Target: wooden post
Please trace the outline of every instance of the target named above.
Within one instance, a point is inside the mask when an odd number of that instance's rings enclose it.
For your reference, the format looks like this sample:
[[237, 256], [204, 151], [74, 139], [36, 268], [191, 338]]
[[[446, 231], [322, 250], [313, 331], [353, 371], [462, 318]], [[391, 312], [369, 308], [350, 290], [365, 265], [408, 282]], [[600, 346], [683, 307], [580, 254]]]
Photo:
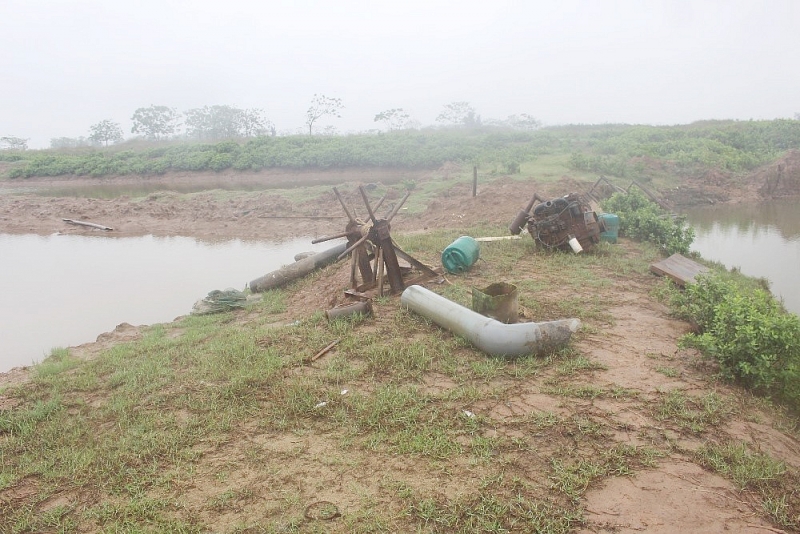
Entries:
[[473, 166], [473, 187], [472, 196], [476, 198], [477, 186], [477, 166]]

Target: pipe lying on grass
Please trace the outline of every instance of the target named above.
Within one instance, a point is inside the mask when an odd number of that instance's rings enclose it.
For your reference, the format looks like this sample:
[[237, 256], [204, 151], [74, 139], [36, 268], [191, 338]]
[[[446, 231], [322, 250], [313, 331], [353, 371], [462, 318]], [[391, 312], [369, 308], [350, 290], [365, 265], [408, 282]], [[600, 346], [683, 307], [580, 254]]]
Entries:
[[256, 279], [249, 283], [249, 287], [252, 292], [261, 292], [280, 287], [292, 281], [308, 274], [317, 269], [337, 261], [338, 256], [347, 249], [347, 243], [343, 243], [319, 253], [309, 256]]
[[440, 326], [465, 338], [481, 350], [493, 356], [520, 356], [530, 354], [539, 354], [557, 349], [566, 344], [580, 325], [579, 319], [567, 319], [538, 323], [524, 323], [506, 324], [484, 316], [417, 285], [412, 285], [405, 289], [401, 296], [402, 306], [431, 320]]

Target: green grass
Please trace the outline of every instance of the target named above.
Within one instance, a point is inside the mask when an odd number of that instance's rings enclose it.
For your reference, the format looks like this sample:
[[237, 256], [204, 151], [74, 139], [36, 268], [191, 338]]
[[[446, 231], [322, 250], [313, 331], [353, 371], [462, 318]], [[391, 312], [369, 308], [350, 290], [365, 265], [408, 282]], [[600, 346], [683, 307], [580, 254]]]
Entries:
[[710, 427], [717, 427], [727, 420], [735, 411], [732, 400], [714, 391], [701, 396], [692, 396], [676, 389], [662, 394], [654, 409], [654, 415], [658, 420], [672, 422], [682, 429], [695, 433], [707, 432]]
[[768, 484], [780, 478], [787, 470], [785, 463], [774, 459], [765, 454], [751, 451], [746, 443], [740, 442], [721, 445], [707, 445], [699, 449], [696, 453], [703, 465], [731, 479], [740, 489], [755, 488]]
[[[12, 532], [202, 532], [221, 529], [227, 532], [469, 532], [482, 531], [569, 532], [587, 526], [582, 503], [586, 492], [610, 477], [630, 476], [674, 452], [671, 444], [654, 438], [648, 447], [634, 447], [616, 442], [622, 425], [613, 419], [609, 404], [649, 416], [650, 426], [675, 429], [701, 441], [718, 433], [740, 408], [731, 398], [718, 391], [696, 396], [678, 389], [651, 397], [605, 380], [607, 368], [584, 350], [584, 330], [574, 335], [578, 342], [541, 357], [491, 358], [419, 315], [401, 309], [395, 296], [375, 300], [373, 317], [353, 316], [328, 322], [320, 310], [295, 319], [293, 304], [297, 292], [309, 292], [337, 268], [333, 267], [286, 288], [264, 293], [262, 300], [242, 310], [182, 318], [178, 322], [143, 328], [141, 339], [113, 346], [91, 361], [75, 360], [67, 349], [57, 349], [35, 369], [30, 383], [1, 391], [13, 408], [0, 408], [0, 497], [26, 495], [2, 510], [3, 527]], [[574, 314], [596, 333], [615, 320], [607, 310], [619, 303], [616, 285], [622, 272], [645, 288], [656, 285], [646, 268], [652, 250], [645, 246], [628, 255], [614, 248], [579, 257], [535, 251], [527, 239], [486, 244], [486, 263], [433, 289], [468, 307], [472, 290], [502, 279], [519, 286], [528, 320], [551, 320]], [[792, 472], [771, 471], [769, 462], [710, 448], [696, 459], [731, 477], [747, 476], [745, 486], [761, 488], [767, 472], [774, 473], [763, 488], [765, 515], [788, 526], [800, 509], [789, 487]], [[438, 230], [428, 234], [396, 237], [403, 248], [431, 264], [459, 232]], [[341, 517], [324, 522], [304, 519], [304, 508], [315, 501], [333, 499], [342, 494]], [[473, 235], [489, 235], [501, 229], [479, 225], [463, 230]], [[336, 339], [340, 342], [324, 357], [312, 363], [309, 358]], [[59, 496], [66, 502], [43, 510], [42, 503]], [[219, 517], [233, 518], [220, 528]]]

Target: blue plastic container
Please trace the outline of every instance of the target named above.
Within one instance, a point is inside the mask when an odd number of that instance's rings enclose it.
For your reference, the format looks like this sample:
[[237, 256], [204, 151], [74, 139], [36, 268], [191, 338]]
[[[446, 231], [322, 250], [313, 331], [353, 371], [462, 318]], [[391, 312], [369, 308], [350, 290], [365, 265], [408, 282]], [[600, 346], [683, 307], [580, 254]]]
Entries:
[[451, 273], [461, 273], [469, 269], [472, 265], [476, 263], [480, 256], [479, 244], [476, 240], [468, 236], [461, 236], [448, 246], [442, 253], [442, 263], [445, 269]]
[[602, 213], [598, 218], [601, 222], [606, 230], [600, 233], [600, 240], [611, 243], [617, 243], [618, 235], [620, 224], [620, 219], [618, 215], [614, 214]]

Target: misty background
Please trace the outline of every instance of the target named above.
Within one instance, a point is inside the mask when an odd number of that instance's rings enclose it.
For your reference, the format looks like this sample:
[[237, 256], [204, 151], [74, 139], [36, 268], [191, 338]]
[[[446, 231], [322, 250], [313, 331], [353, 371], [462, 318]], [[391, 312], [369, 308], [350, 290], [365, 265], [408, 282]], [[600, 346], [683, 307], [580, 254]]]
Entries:
[[305, 114], [315, 93], [342, 100], [341, 118], [325, 117], [320, 126], [333, 125], [340, 134], [381, 128], [373, 117], [388, 108], [403, 108], [420, 126], [432, 125], [446, 103], [468, 101], [484, 120], [526, 113], [549, 125], [576, 123], [682, 124], [705, 119], [789, 119], [800, 110], [800, 3], [794, 0], [752, 1], [455, 1], [358, 2], [354, 1], [192, 1], [0, 0], [0, 135], [26, 138], [30, 148], [48, 148], [52, 138], [87, 136], [91, 125], [107, 119], [118, 122], [129, 139], [133, 111], [151, 105], [164, 105], [182, 111], [216, 105], [263, 109], [280, 134], [307, 133]]

